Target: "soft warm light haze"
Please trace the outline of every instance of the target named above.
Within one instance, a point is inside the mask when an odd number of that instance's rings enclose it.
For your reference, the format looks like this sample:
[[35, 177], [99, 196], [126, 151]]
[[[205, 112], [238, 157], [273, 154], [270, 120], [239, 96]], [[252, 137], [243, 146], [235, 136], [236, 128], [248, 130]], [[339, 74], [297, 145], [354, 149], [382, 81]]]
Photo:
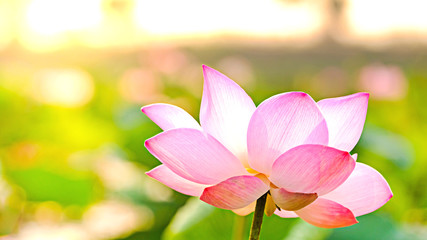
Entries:
[[10, 42], [11, 37], [17, 40], [25, 47], [35, 51], [50, 51], [75, 46], [85, 46], [98, 48], [131, 46], [136, 47], [157, 42], [173, 42], [178, 40], [182, 44], [200, 43], [201, 40], [210, 42], [222, 39], [249, 42], [260, 40], [271, 40], [291, 43], [298, 46], [313, 45], [331, 31], [341, 41], [367, 45], [371, 42], [376, 45], [380, 44], [378, 38], [385, 42], [404, 41], [427, 42], [427, 20], [424, 16], [425, 2], [416, 0], [398, 1], [375, 0], [371, 1], [359, 0], [338, 1], [341, 7], [337, 11], [332, 1], [298, 0], [294, 1], [282, 0], [237, 0], [233, 1], [219, 0], [214, 2], [194, 0], [175, 1], [171, 0], [146, 1], [142, 0], [78, 0], [74, 1], [62, 0], [25, 0], [13, 1], [1, 0], [0, 5], [0, 47]]

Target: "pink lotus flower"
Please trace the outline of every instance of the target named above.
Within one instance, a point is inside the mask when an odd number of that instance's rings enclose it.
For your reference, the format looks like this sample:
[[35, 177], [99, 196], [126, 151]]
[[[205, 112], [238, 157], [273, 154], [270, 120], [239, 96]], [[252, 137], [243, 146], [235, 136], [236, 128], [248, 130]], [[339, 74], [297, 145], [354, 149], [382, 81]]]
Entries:
[[255, 201], [269, 191], [265, 211], [267, 215], [276, 214], [281, 217], [288, 218], [299, 217], [313, 225], [326, 228], [344, 227], [357, 223], [356, 217], [373, 211], [382, 206], [392, 197], [392, 193], [385, 179], [374, 169], [362, 163], [356, 163], [356, 155], [349, 154], [360, 138], [366, 115], [369, 94], [359, 93], [343, 97], [326, 99], [316, 102], [307, 94], [302, 92], [291, 92], [279, 94], [266, 100], [256, 107], [250, 97], [237, 84], [221, 73], [207, 66], [203, 66], [205, 80], [200, 113], [200, 124], [181, 108], [166, 104], [154, 104], [143, 107], [142, 111], [165, 131], [145, 141], [146, 148], [163, 164], [146, 173], [151, 177], [181, 193], [199, 197], [203, 201], [217, 207], [232, 210], [238, 214], [245, 215], [254, 211]]

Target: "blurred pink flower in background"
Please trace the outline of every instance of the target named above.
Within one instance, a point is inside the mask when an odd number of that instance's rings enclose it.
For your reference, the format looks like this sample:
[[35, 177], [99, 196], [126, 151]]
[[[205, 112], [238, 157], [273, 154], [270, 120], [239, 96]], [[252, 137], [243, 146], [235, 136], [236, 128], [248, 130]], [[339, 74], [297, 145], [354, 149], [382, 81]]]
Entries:
[[174, 74], [179, 72], [183, 68], [191, 62], [191, 57], [183, 51], [180, 50], [174, 47], [169, 47], [165, 46], [163, 47], [155, 48], [148, 52], [147, 59], [141, 61], [147, 64], [150, 68], [163, 73], [168, 74]]
[[325, 99], [316, 103], [308, 94], [300, 92], [289, 92], [276, 95], [264, 101], [257, 107], [242, 88], [226, 76], [211, 68], [203, 66], [205, 80], [200, 113], [200, 124], [184, 110], [173, 105], [157, 103], [143, 107], [142, 111], [161, 128], [163, 132], [146, 141], [145, 145], [150, 152], [163, 163], [146, 174], [183, 194], [200, 197], [201, 200], [220, 208], [229, 209], [244, 216], [254, 210], [254, 202], [268, 191], [265, 213], [269, 215], [275, 214], [287, 218], [300, 217], [309, 223], [319, 227], [331, 228], [348, 226], [357, 223], [356, 217], [373, 211], [385, 204], [393, 196], [385, 179], [374, 169], [362, 163], [356, 163], [356, 155], [349, 154], [359, 140], [365, 120], [369, 95], [365, 92], [338, 98]]
[[118, 88], [120, 93], [122, 97], [130, 102], [135, 103], [144, 103], [160, 99], [162, 98], [161, 94], [161, 90], [163, 87], [162, 83], [155, 75], [152, 71], [139, 68], [135, 68], [125, 71], [124, 73], [118, 84], [119, 84]]
[[402, 99], [407, 95], [408, 87], [408, 82], [404, 74], [399, 67], [395, 66], [389, 66], [381, 64], [373, 64], [366, 66], [362, 69], [360, 74], [359, 81], [360, 89], [370, 92], [373, 98], [377, 99], [386, 100], [398, 100]]

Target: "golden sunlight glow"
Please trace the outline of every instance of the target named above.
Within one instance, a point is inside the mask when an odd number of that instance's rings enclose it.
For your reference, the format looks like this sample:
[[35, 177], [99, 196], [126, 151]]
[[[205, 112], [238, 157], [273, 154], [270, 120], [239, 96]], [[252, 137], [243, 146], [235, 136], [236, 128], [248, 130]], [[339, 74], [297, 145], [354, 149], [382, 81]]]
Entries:
[[320, 30], [324, 22], [322, 16], [319, 5], [312, 2], [304, 1], [296, 3], [287, 3], [271, 0], [236, 0], [232, 1], [226, 0], [218, 0], [214, 2], [209, 2], [197, 0], [184, 0], [180, 1], [170, 0], [159, 0], [157, 1], [137, 1], [134, 14], [136, 23], [148, 34], [164, 36], [173, 36], [185, 34], [198, 35], [209, 35], [219, 33], [224, 34], [256, 34], [262, 36], [284, 36], [288, 37], [298, 35], [308, 35]]
[[19, 33], [19, 40], [24, 46], [32, 50], [41, 51], [55, 50], [61, 48], [70, 44], [78, 38], [78, 32], [93, 29], [97, 27], [101, 24], [103, 14], [101, 6], [102, 0], [93, 0], [89, 1], [81, 0], [75, 0], [71, 1], [63, 0], [30, 0], [25, 6]]
[[94, 84], [92, 79], [86, 72], [75, 69], [47, 69], [41, 71], [35, 75], [33, 82], [33, 96], [38, 100], [44, 103], [68, 107], [74, 107], [83, 105], [89, 102], [93, 96], [94, 88]]
[[[97, 48], [118, 47], [132, 47], [162, 42], [175, 44], [182, 42], [191, 44], [199, 42], [207, 43], [226, 37], [237, 39], [242, 38], [246, 41], [267, 40], [291, 40], [293, 45], [305, 45], [314, 43], [329, 32], [331, 26], [340, 25], [331, 22], [331, 1], [300, 0], [296, 1], [262, 0], [224, 0], [210, 1], [188, 0], [20, 0], [15, 2], [0, 0], [0, 47], [5, 46], [15, 37], [25, 47], [34, 51], [50, 51], [77, 45]], [[338, 38], [347, 41], [361, 43], [370, 43], [389, 41], [394, 42], [400, 39], [411, 41], [423, 41], [427, 39], [427, 21], [424, 12], [427, 7], [427, 1], [415, 0], [400, 1], [396, 0], [346, 0], [341, 15], [345, 28], [336, 29]]]
[[141, 0], [125, 1], [118, 7], [111, 1], [99, 0], [88, 1], [84, 0], [67, 1], [63, 0], [27, 0], [23, 14], [19, 34], [19, 41], [29, 49], [37, 51], [46, 51], [59, 49], [67, 46], [78, 44], [94, 47], [123, 46], [134, 46], [149, 42], [164, 41], [173, 41], [179, 38], [190, 40], [208, 36], [220, 36], [227, 35], [236, 37], [248, 35], [261, 38], [272, 37], [306, 40], [298, 43], [313, 42], [322, 30], [325, 23], [323, 8], [323, 2], [302, 1], [296, 2], [281, 2], [273, 0], [254, 0], [250, 1], [240, 0], [219, 0], [211, 3], [197, 0], [159, 0], [145, 1]]
[[39, 34], [44, 35], [50, 35], [57, 34], [69, 31], [85, 29], [93, 27], [99, 24], [102, 19], [101, 4], [102, 0], [90, 0], [92, 1], [82, 0], [65, 1], [57, 0], [32, 0], [27, 8], [26, 21], [30, 29]]
[[11, 5], [9, 2], [0, 0], [0, 49], [1, 49], [7, 46], [11, 41], [13, 37], [13, 26], [10, 20], [12, 19], [13, 14], [10, 10]]
[[427, 7], [427, 1], [413, 0], [400, 1], [380, 0], [353, 0], [348, 2], [346, 14], [349, 26], [352, 32], [358, 35], [369, 37], [374, 36], [383, 36], [387, 34], [424, 33], [423, 34], [427, 35], [427, 19], [425, 14]]

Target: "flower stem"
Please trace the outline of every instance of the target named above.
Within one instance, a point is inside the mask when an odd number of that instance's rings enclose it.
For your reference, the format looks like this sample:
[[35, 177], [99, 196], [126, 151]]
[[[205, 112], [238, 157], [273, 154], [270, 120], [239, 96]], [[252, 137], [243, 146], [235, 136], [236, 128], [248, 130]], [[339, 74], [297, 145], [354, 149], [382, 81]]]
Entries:
[[249, 240], [257, 240], [259, 239], [261, 227], [263, 219], [265, 206], [268, 192], [266, 193], [257, 200], [254, 214], [251, 228]]

